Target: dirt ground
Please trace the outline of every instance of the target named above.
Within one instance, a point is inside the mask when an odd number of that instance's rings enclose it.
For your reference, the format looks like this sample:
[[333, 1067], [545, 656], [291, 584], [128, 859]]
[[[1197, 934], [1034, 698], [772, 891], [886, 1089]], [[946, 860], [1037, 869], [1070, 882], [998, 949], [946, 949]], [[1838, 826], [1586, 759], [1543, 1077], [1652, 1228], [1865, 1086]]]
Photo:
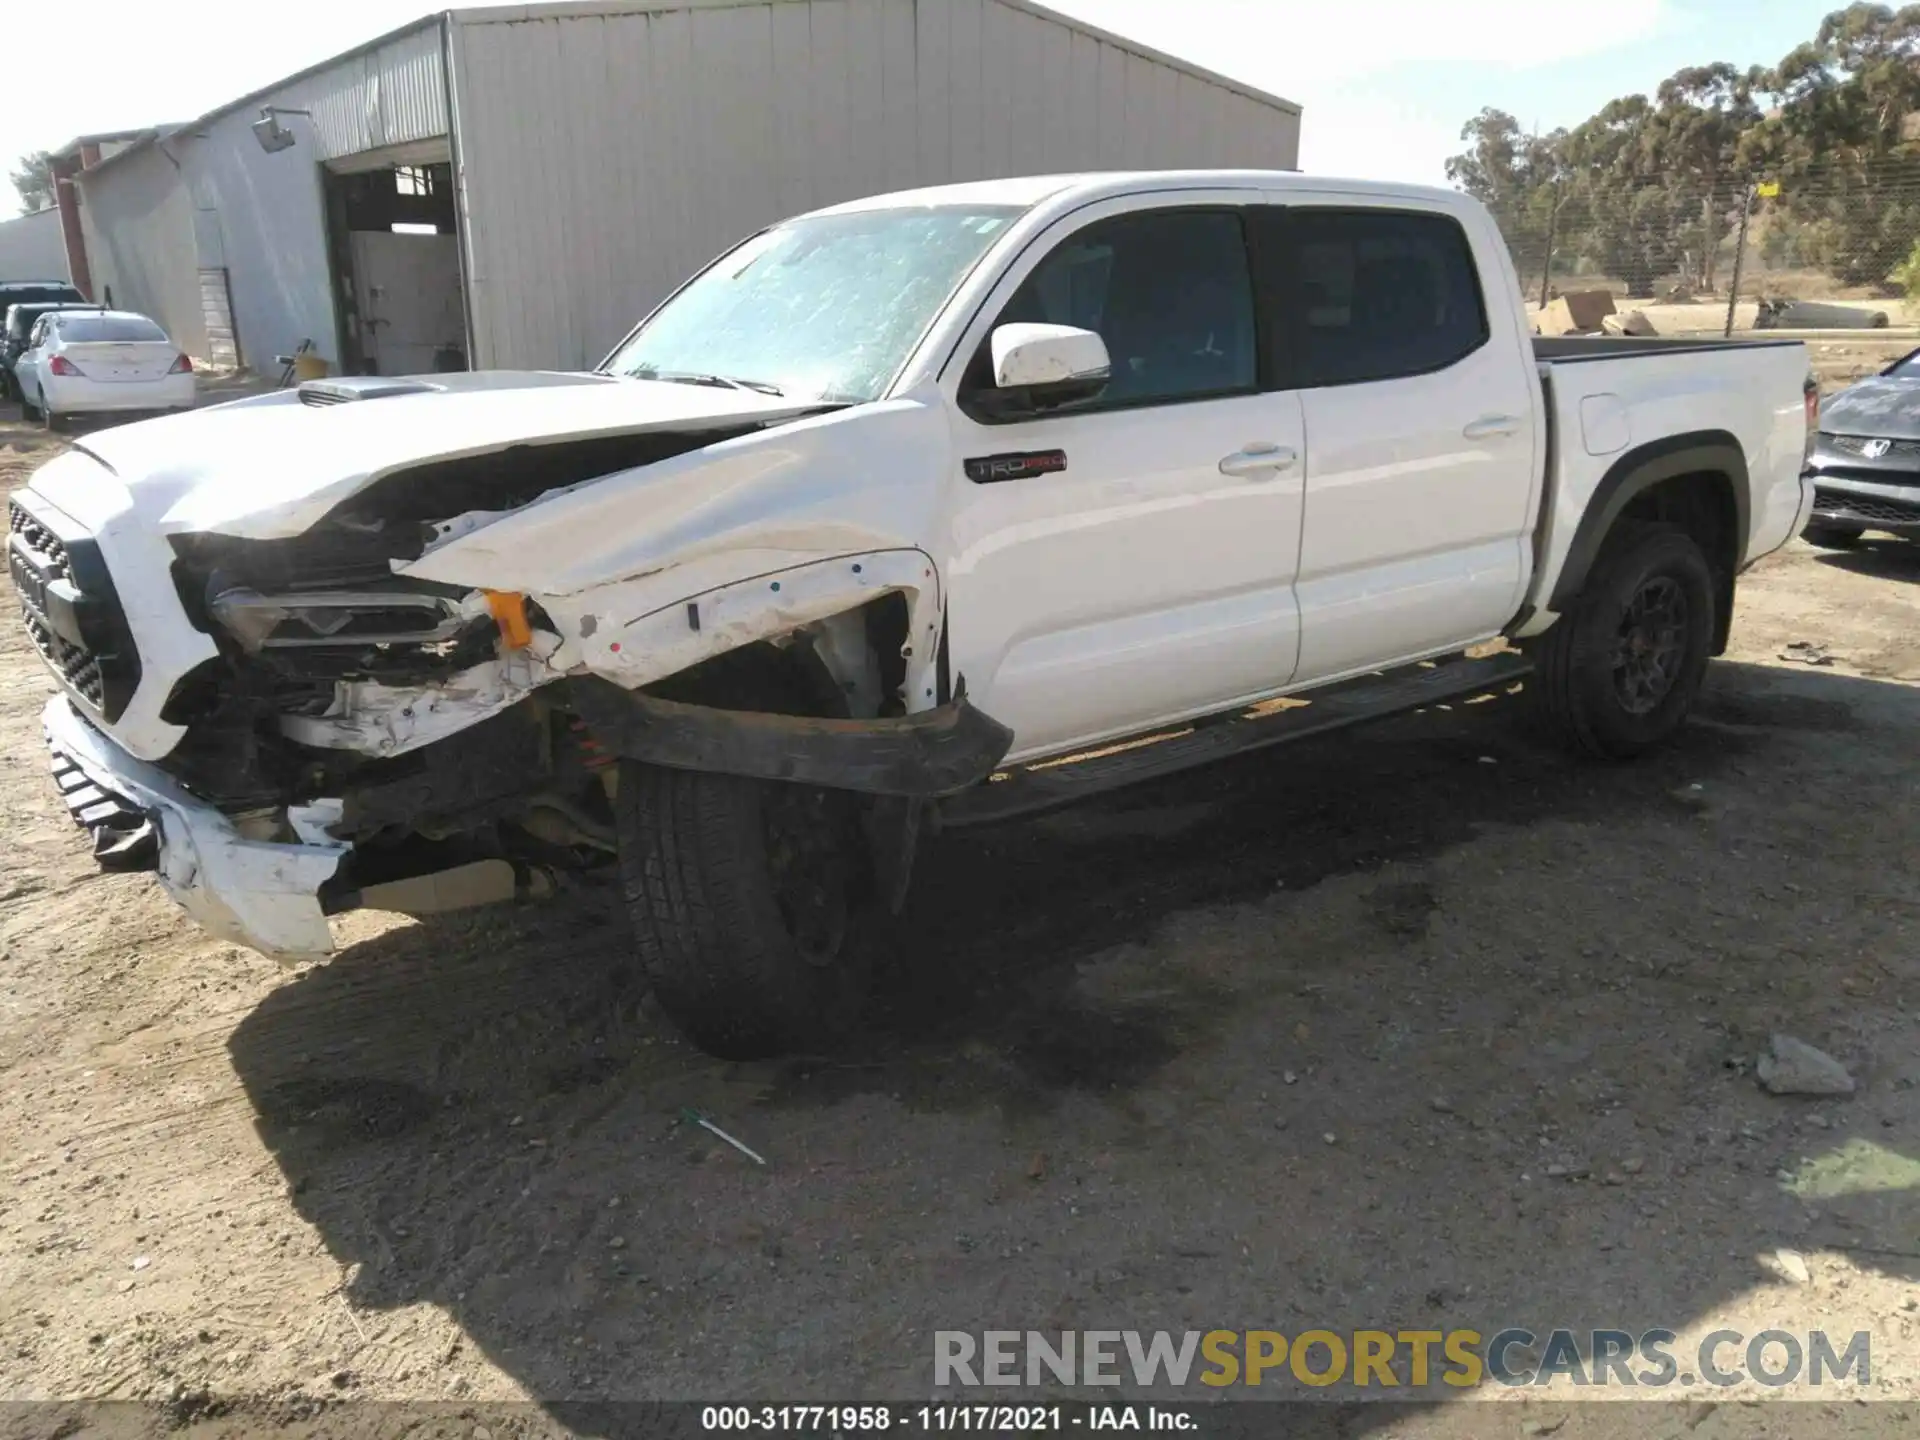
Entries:
[[[1699, 720], [1670, 754], [1629, 768], [1580, 764], [1525, 738], [1503, 703], [1439, 710], [1222, 767], [1023, 825], [931, 842], [866, 1034], [832, 1053], [759, 1066], [716, 1063], [682, 1043], [639, 993], [612, 897], [430, 922], [348, 916], [334, 963], [291, 972], [195, 931], [147, 878], [98, 874], [49, 781], [36, 715], [53, 686], [15, 626], [0, 629], [0, 1399], [147, 1399], [188, 1429], [297, 1423], [318, 1404], [366, 1398], [444, 1402], [457, 1419], [501, 1399], [556, 1427], [592, 1399], [926, 1399], [936, 1329], [1674, 1328], [1686, 1347], [1715, 1328], [1872, 1333], [1872, 1381], [1805, 1406], [1638, 1407], [1626, 1433], [1717, 1435], [1914, 1432], [1920, 1403], [1920, 553], [1882, 542], [1839, 556], [1795, 544], [1745, 579], [1730, 656], [1715, 665]], [[1555, 1392], [1526, 1409], [1345, 1407], [1338, 1435], [1599, 1434], [1625, 1412]], [[1860, 1082], [1851, 1100], [1778, 1099], [1757, 1088], [1750, 1066], [1775, 1029], [1830, 1050]], [[60, 442], [0, 424], [0, 485], [12, 489]], [[679, 1117], [703, 1111], [768, 1159], [763, 1169]], [[1748, 1387], [1693, 1396], [1724, 1403], [1767, 1393]]]

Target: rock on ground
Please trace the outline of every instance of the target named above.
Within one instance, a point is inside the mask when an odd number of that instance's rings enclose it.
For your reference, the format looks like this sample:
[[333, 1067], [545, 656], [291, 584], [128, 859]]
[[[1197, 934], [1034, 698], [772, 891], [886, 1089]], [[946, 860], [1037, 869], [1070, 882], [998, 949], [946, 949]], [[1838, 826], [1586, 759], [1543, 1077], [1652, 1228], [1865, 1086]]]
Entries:
[[1776, 1032], [1770, 1038], [1770, 1050], [1757, 1061], [1756, 1073], [1762, 1085], [1771, 1093], [1825, 1096], [1852, 1095], [1856, 1085], [1846, 1068], [1826, 1053], [1791, 1036]]

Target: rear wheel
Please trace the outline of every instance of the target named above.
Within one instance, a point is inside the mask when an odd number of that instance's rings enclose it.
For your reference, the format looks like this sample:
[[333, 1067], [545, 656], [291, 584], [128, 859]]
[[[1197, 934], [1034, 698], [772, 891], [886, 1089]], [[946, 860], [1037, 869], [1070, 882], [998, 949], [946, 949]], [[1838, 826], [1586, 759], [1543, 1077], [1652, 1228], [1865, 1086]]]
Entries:
[[1525, 688], [1535, 713], [1553, 733], [1585, 753], [1616, 759], [1637, 755], [1667, 740], [1683, 723], [1704, 680], [1715, 630], [1715, 589], [1710, 568], [1696, 541], [1676, 527], [1629, 521], [1618, 528], [1597, 559], [1582, 592], [1548, 631], [1528, 646], [1537, 669]]
[[1864, 527], [1810, 523], [1802, 532], [1803, 538], [1815, 546], [1832, 549], [1847, 549], [1856, 546], [1864, 534]]
[[727, 1059], [753, 1059], [829, 1039], [852, 1025], [865, 994], [871, 965], [857, 934], [864, 862], [854, 797], [844, 792], [705, 773], [676, 771], [630, 762], [621, 767], [617, 811], [625, 892], [642, 965], [662, 1008], [701, 1049]]

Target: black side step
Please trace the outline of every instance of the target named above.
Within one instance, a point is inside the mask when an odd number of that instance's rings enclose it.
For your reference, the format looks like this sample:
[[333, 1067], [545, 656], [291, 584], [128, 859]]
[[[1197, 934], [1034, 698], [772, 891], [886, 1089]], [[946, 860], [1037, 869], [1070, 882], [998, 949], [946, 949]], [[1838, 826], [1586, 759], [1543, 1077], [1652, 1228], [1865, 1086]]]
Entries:
[[1305, 692], [1285, 708], [1253, 707], [1169, 733], [1166, 738], [1119, 739], [1087, 752], [1086, 758], [1067, 757], [1012, 769], [937, 803], [941, 828], [973, 826], [1033, 814], [1113, 790], [1245, 753], [1417, 709], [1444, 701], [1502, 689], [1530, 673], [1532, 664], [1518, 652], [1504, 652], [1485, 658], [1430, 662], [1355, 678], [1322, 690]]

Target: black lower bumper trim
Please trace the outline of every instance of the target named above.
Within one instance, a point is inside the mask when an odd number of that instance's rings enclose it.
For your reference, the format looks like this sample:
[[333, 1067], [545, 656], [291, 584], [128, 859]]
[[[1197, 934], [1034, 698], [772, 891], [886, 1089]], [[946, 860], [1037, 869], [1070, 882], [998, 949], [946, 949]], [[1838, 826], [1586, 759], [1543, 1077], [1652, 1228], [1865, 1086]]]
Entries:
[[154, 815], [126, 798], [95, 784], [72, 758], [57, 747], [50, 747], [53, 777], [72, 818], [92, 836], [95, 860], [105, 869], [122, 872], [156, 871], [159, 861], [159, 830]]

